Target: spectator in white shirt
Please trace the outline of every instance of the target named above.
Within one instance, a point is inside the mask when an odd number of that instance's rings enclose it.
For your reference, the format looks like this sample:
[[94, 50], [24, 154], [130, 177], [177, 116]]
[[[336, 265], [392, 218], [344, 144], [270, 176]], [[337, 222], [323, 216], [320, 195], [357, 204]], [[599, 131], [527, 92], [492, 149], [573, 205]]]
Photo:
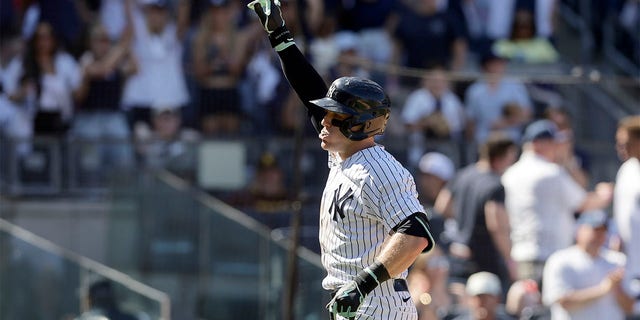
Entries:
[[610, 204], [613, 188], [610, 183], [598, 183], [595, 192], [586, 192], [556, 161], [558, 142], [562, 140], [555, 124], [548, 120], [538, 120], [528, 126], [524, 134], [525, 143], [520, 159], [503, 174], [502, 179], [506, 194], [506, 207], [510, 218], [512, 246], [511, 257], [517, 264], [519, 279], [533, 279], [540, 282], [544, 261], [555, 251], [572, 245], [572, 234], [575, 224], [574, 213], [583, 211], [603, 208]]
[[619, 123], [616, 138], [616, 142], [619, 149], [620, 157], [624, 162], [620, 167], [617, 174], [613, 202], [614, 216], [619, 236], [622, 241], [622, 249], [627, 254], [626, 275], [624, 282], [627, 293], [636, 298], [634, 315], [640, 316], [640, 159], [640, 115], [624, 117]]
[[630, 310], [632, 302], [631, 298], [624, 293], [621, 283], [625, 272], [624, 268], [625, 258], [623, 254], [609, 250], [603, 247], [607, 237], [608, 218], [605, 212], [601, 210], [583, 212], [578, 221], [578, 226], [575, 234], [576, 244], [570, 247], [554, 252], [549, 258], [544, 266], [543, 289], [543, 302], [551, 308], [551, 319], [556, 320], [572, 319], [587, 320], [598, 320], [603, 319], [622, 320]]
[[464, 109], [461, 101], [451, 90], [449, 81], [443, 67], [438, 66], [430, 69], [422, 81], [421, 87], [411, 92], [406, 101], [402, 110], [402, 119], [408, 131], [411, 144], [409, 151], [409, 161], [414, 167], [426, 150], [429, 143], [437, 142], [458, 141], [462, 138], [465, 124], [465, 119]]
[[[483, 143], [491, 130], [499, 130], [508, 132], [512, 139], [519, 142], [521, 129], [532, 117], [532, 102], [525, 86], [519, 80], [505, 76], [507, 61], [489, 50], [482, 57], [481, 62], [484, 77], [474, 83], [465, 92], [465, 102], [467, 109], [467, 129], [479, 145]], [[510, 111], [509, 108], [516, 108]]]
[[67, 130], [73, 115], [75, 95], [80, 83], [80, 69], [75, 59], [69, 54], [58, 47], [58, 40], [51, 25], [46, 22], [39, 22], [36, 27], [34, 34], [29, 41], [24, 55], [16, 57], [7, 67], [5, 77], [6, 92], [11, 100], [32, 110], [34, 117], [33, 123], [35, 134], [50, 134], [57, 135], [64, 134]]
[[12, 31], [0, 34], [0, 137], [7, 139], [16, 145], [14, 151], [21, 155], [27, 154], [30, 150], [30, 140], [32, 136], [33, 130], [30, 117], [26, 109], [21, 105], [17, 104], [9, 98], [9, 94], [6, 90], [8, 73], [6, 71], [10, 61], [20, 54], [21, 46], [21, 40], [18, 33]]
[[173, 21], [168, 0], [142, 0], [142, 10], [134, 10], [132, 0], [128, 0], [126, 8], [127, 18], [132, 22], [134, 35], [132, 46], [132, 52], [138, 63], [138, 72], [126, 81], [122, 99], [122, 104], [129, 114], [130, 126], [135, 127], [139, 125], [150, 127], [152, 109], [172, 109], [184, 107], [189, 99], [182, 63], [183, 50], [182, 39], [188, 26], [189, 0], [182, 0], [177, 3], [177, 20]]

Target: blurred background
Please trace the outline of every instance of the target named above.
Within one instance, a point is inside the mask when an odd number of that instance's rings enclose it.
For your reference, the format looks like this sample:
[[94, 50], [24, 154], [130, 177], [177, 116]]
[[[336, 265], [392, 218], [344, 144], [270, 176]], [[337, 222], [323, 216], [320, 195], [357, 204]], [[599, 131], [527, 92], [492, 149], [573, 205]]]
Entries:
[[[327, 157], [280, 69], [279, 62], [263, 31], [242, 0], [0, 0], [0, 319], [73, 319], [91, 316], [93, 307], [109, 311], [108, 319], [283, 319], [289, 311], [294, 319], [324, 319], [327, 297], [320, 284], [325, 273], [320, 264], [317, 236], [319, 202], [327, 172]], [[477, 160], [477, 149], [491, 131], [505, 131], [518, 142], [527, 123], [546, 117], [571, 136], [571, 148], [579, 152], [585, 190], [601, 181], [613, 181], [620, 163], [615, 150], [615, 129], [620, 118], [640, 112], [640, 1], [627, 0], [282, 0], [283, 16], [297, 43], [328, 83], [339, 76], [354, 75], [371, 78], [384, 86], [393, 104], [391, 120], [379, 142], [415, 174], [422, 154], [436, 151], [450, 158], [456, 170]], [[299, 234], [296, 272], [291, 273], [288, 255], [292, 234]], [[292, 308], [286, 307], [285, 294], [292, 279], [295, 296]], [[291, 232], [291, 217], [299, 214], [299, 232]], [[497, 93], [483, 83], [509, 83]]]

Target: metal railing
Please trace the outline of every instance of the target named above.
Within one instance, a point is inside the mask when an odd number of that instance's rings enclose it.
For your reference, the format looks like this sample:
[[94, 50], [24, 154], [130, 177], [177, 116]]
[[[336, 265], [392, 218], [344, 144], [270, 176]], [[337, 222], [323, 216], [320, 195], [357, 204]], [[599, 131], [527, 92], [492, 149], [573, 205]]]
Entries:
[[[282, 299], [287, 273], [286, 262], [289, 239], [285, 237], [276, 240], [269, 229], [254, 219], [168, 172], [155, 172], [117, 187], [112, 197], [116, 209], [112, 212], [109, 260], [115, 266], [170, 293], [174, 307], [172, 317], [179, 319], [281, 319], [283, 310]], [[327, 300], [327, 293], [321, 288], [321, 281], [324, 275], [319, 256], [304, 247], [298, 249], [299, 277], [298, 281], [299, 293], [295, 308], [298, 319], [311, 318], [325, 318], [323, 301]], [[187, 295], [179, 292], [185, 288], [189, 288]]]
[[62, 319], [66, 317], [79, 315], [87, 308], [86, 301], [87, 290], [93, 281], [105, 279], [113, 283], [119, 302], [123, 309], [133, 314], [144, 315], [150, 319], [169, 320], [171, 307], [168, 295], [134, 279], [126, 274], [70, 251], [9, 222], [0, 218], [0, 319]]

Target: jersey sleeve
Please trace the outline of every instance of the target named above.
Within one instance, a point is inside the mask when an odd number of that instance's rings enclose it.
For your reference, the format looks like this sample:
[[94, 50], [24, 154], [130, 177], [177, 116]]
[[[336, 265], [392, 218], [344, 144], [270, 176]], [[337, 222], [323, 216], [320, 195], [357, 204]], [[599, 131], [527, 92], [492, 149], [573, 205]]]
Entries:
[[323, 98], [329, 89], [323, 79], [300, 51], [295, 44], [283, 50], [278, 52], [284, 73], [288, 81], [293, 89], [306, 107], [309, 116], [315, 129], [319, 132], [321, 128], [320, 122], [325, 114], [325, 110], [309, 102], [312, 100]]
[[425, 212], [424, 207], [420, 204], [415, 183], [411, 175], [405, 170], [398, 169], [394, 170], [379, 170], [377, 175], [371, 176], [369, 180], [363, 185], [363, 195], [365, 200], [370, 203], [370, 208], [374, 214], [385, 226], [389, 230], [393, 230], [397, 225], [416, 212]]

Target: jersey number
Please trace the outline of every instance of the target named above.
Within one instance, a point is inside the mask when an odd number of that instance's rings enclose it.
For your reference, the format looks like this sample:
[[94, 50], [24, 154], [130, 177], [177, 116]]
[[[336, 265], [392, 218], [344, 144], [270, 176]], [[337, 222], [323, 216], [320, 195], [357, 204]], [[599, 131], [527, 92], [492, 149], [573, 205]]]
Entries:
[[334, 192], [334, 197], [329, 210], [333, 217], [333, 220], [337, 222], [339, 217], [340, 219], [344, 219], [345, 216], [344, 211], [344, 207], [348, 199], [353, 199], [353, 190], [350, 188], [346, 191], [344, 195], [340, 196], [342, 185], [340, 185]]

